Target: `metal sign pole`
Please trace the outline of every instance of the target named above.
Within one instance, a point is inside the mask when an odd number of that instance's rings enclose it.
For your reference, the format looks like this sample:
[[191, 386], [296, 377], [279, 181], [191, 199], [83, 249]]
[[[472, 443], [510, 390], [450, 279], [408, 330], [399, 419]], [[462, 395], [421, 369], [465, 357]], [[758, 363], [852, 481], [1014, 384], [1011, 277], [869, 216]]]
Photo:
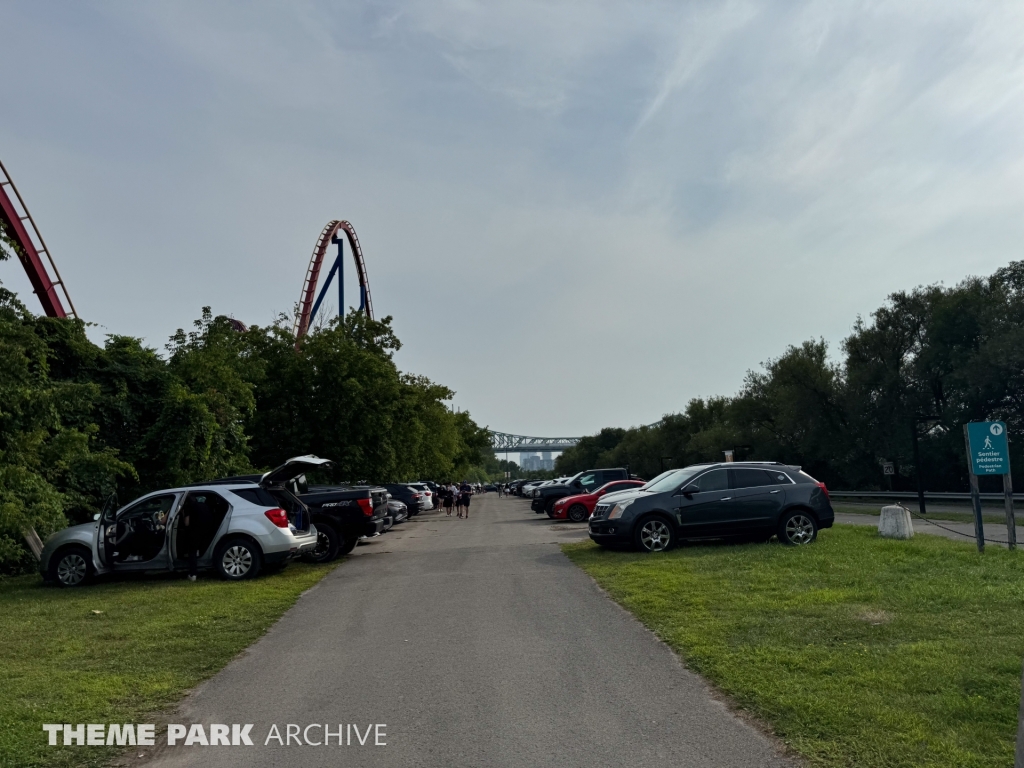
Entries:
[[979, 553], [984, 553], [984, 533], [978, 477], [974, 470], [974, 461], [969, 434], [969, 427], [965, 423], [964, 430], [965, 444], [969, 467], [969, 478], [972, 506], [974, 517], [977, 546]]
[[1013, 504], [1013, 493], [1012, 480], [1009, 468], [1007, 468], [1007, 472], [1003, 476], [1004, 504], [1006, 519], [1008, 539], [1008, 548], [1012, 550], [1016, 549], [1016, 541], [1015, 518]]

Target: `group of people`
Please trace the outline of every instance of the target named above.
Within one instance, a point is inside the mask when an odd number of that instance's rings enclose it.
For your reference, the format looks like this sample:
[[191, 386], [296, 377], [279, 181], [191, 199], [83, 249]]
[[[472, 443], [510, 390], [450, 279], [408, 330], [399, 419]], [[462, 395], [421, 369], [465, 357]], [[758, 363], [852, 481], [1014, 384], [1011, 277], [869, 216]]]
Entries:
[[463, 482], [461, 486], [454, 484], [440, 486], [438, 492], [441, 498], [441, 503], [445, 510], [447, 516], [451, 516], [453, 507], [456, 509], [458, 517], [468, 519], [470, 506], [470, 500], [473, 494], [473, 490], [470, 484]]

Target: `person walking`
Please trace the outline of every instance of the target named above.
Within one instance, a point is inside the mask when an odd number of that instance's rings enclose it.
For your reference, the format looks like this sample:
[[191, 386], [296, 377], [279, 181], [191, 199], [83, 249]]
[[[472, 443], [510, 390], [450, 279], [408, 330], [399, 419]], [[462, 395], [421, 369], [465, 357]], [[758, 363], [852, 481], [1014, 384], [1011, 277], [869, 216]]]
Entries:
[[461, 490], [462, 492], [462, 502], [464, 510], [464, 519], [469, 519], [470, 499], [472, 495], [472, 488], [468, 483], [464, 483]]
[[451, 516], [453, 504], [453, 496], [451, 486], [447, 485], [442, 487], [441, 491], [443, 495], [443, 502], [447, 516]]

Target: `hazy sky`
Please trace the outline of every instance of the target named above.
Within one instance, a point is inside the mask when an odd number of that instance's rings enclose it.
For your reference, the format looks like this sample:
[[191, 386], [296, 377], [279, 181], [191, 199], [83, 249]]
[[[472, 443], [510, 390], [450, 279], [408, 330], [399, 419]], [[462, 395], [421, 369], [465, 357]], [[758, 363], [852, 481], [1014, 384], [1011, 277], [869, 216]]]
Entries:
[[[735, 393], [747, 369], [807, 338], [823, 336], [837, 349], [858, 314], [870, 314], [893, 290], [991, 272], [1024, 252], [1024, 2], [603, 3], [599, 2], [179, 2], [8, 2], [0, 3], [0, 152], [55, 255], [79, 314], [105, 332], [139, 335], [158, 349], [206, 305], [251, 324], [264, 324], [296, 302], [316, 236], [330, 218], [351, 219], [364, 246], [377, 315], [391, 314], [403, 344], [399, 365], [455, 388], [457, 404], [494, 429], [533, 435], [573, 435], [654, 421], [696, 396]], [[38, 309], [17, 263], [0, 264], [0, 278]]]

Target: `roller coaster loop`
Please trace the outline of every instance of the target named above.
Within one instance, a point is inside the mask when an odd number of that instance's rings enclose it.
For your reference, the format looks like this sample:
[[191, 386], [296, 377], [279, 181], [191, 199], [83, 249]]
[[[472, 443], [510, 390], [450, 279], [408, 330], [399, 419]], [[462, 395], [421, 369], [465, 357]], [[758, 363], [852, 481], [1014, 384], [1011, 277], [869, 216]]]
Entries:
[[[47, 316], [60, 318], [77, 316], [76, 312], [52, 257], [38, 229], [21, 196], [2, 163], [0, 161], [0, 227], [16, 246], [15, 251], [25, 270]], [[41, 254], [45, 254], [49, 266], [56, 279], [51, 278]], [[13, 198], [7, 193], [13, 191]]]
[[[360, 310], [365, 311], [368, 318], [373, 320], [373, 310], [369, 284], [364, 260], [359, 241], [354, 229], [348, 221], [335, 220], [328, 223], [321, 233], [316, 243], [305, 278], [300, 299], [299, 308], [295, 321], [294, 330], [297, 342], [307, 333], [324, 294], [317, 297], [317, 286], [326, 253], [330, 244], [339, 242], [338, 231], [344, 231], [350, 245], [360, 286]], [[328, 275], [328, 282], [333, 276], [334, 270]], [[336, 266], [340, 270], [340, 261]]]

